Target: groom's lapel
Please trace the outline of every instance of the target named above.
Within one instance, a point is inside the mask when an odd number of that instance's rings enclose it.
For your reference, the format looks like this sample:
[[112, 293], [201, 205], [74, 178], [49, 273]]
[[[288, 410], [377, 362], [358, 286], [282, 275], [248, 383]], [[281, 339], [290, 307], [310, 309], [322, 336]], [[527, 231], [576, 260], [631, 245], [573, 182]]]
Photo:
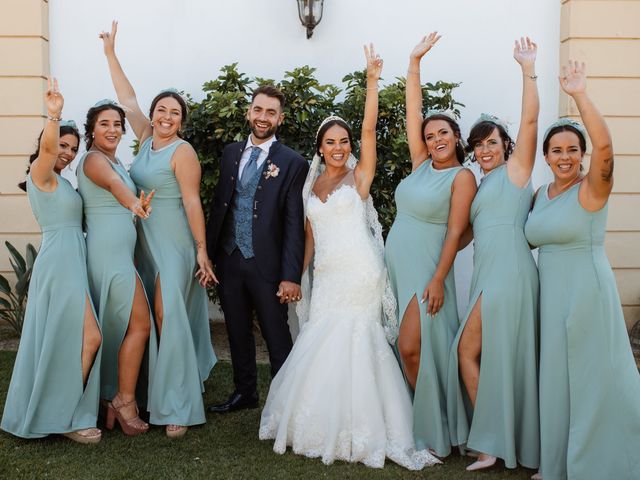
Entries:
[[280, 148], [281, 144], [277, 140], [272, 143], [269, 152], [263, 164], [257, 191], [256, 192], [256, 199], [262, 198], [262, 193], [264, 189], [268, 182], [275, 183], [275, 178], [265, 176], [265, 173], [270, 164], [275, 163], [278, 168], [282, 168], [279, 161], [274, 161]]

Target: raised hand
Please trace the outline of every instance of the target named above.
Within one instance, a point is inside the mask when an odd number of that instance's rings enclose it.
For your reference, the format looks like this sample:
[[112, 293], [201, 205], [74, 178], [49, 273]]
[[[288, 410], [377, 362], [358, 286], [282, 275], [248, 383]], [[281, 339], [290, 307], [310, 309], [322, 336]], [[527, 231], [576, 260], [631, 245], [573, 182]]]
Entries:
[[559, 78], [561, 87], [565, 93], [571, 96], [586, 92], [586, 66], [584, 62], [579, 62], [570, 60], [567, 66], [562, 66], [562, 73]]
[[56, 118], [60, 118], [64, 103], [64, 99], [58, 88], [58, 82], [56, 78], [48, 77], [47, 82], [47, 89], [45, 93], [45, 104], [49, 117]]
[[151, 201], [155, 194], [155, 189], [153, 189], [148, 196], [145, 197], [145, 193], [144, 190], [141, 190], [139, 199], [141, 206], [145, 212], [149, 215], [150, 215], [152, 209], [151, 205]]
[[513, 55], [515, 60], [520, 64], [523, 69], [527, 67], [535, 64], [536, 57], [537, 53], [537, 44], [532, 41], [529, 37], [521, 37], [520, 41], [516, 40], [515, 39], [515, 43]]
[[111, 54], [115, 52], [115, 40], [117, 32], [117, 28], [118, 22], [113, 20], [110, 32], [103, 31], [99, 34], [99, 38], [103, 40], [103, 44], [104, 50], [105, 55]]
[[374, 81], [378, 81], [381, 75], [382, 70], [383, 66], [383, 60], [381, 59], [379, 54], [375, 53], [374, 46], [371, 42], [368, 46], [364, 44], [364, 51], [367, 63], [367, 78]]
[[419, 60], [434, 46], [441, 37], [436, 30], [428, 35], [423, 37], [420, 42], [416, 45], [410, 55], [412, 57]]

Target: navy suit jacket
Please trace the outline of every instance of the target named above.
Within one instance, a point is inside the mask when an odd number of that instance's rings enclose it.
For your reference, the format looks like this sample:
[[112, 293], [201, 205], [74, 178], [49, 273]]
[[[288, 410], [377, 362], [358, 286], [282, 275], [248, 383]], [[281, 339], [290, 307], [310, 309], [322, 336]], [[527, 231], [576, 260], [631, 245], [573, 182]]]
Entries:
[[[259, 274], [266, 280], [272, 282], [289, 281], [299, 284], [301, 279], [304, 251], [304, 214], [302, 196], [302, 190], [309, 167], [308, 162], [298, 153], [277, 141], [272, 144], [262, 168], [262, 172], [254, 198], [253, 227], [253, 249]], [[224, 148], [220, 165], [220, 176], [214, 192], [214, 197], [207, 226], [207, 252], [215, 265], [220, 255], [225, 255], [222, 245], [221, 236], [225, 219], [230, 212], [238, 174], [240, 159], [246, 145], [245, 141], [230, 144]], [[270, 165], [274, 165], [279, 171], [277, 176], [266, 177], [264, 173]]]

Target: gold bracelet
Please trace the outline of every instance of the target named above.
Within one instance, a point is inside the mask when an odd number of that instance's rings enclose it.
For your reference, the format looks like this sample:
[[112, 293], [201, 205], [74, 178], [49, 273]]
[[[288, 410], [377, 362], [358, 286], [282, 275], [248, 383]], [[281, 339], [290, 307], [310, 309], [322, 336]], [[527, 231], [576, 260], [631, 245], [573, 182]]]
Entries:
[[48, 115], [47, 118], [49, 121], [58, 122], [62, 120], [62, 118], [61, 116], [57, 117], [53, 117]]
[[534, 74], [535, 75], [526, 75], [525, 73], [525, 76], [535, 81], [536, 79], [537, 81], [538, 76]]

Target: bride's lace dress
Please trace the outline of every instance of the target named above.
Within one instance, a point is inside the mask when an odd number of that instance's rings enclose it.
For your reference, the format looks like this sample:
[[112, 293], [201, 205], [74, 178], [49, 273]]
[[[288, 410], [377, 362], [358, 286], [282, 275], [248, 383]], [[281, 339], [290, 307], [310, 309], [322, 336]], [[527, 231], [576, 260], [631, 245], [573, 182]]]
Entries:
[[274, 452], [283, 453], [289, 445], [295, 453], [320, 458], [328, 465], [337, 459], [352, 462], [361, 462], [371, 467], [384, 467], [385, 457], [413, 471], [440, 462], [426, 451], [415, 452], [412, 430], [412, 411], [410, 398], [401, 372], [381, 325], [381, 303], [385, 272], [382, 258], [366, 223], [364, 203], [353, 185], [344, 182], [323, 202], [313, 195], [309, 198], [307, 214], [312, 226], [315, 244], [313, 284], [308, 321], [304, 324], [288, 359], [273, 380], [262, 416], [259, 433], [260, 439], [275, 439]]

